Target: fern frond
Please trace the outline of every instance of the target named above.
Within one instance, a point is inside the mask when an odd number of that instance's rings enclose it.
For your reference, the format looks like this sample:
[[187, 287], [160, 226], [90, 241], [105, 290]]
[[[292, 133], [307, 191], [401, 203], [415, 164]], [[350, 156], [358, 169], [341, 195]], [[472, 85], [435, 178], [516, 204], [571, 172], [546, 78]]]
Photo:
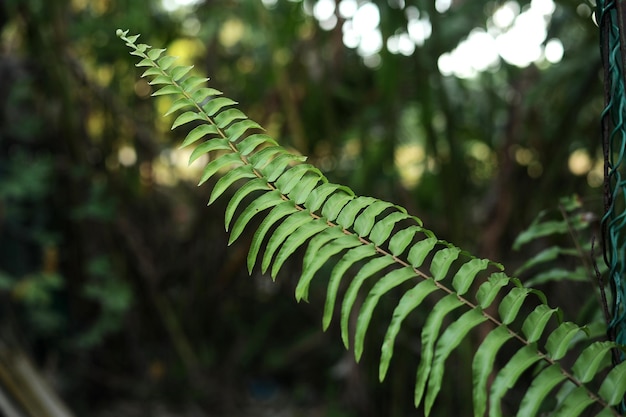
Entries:
[[[388, 372], [398, 334], [404, 320], [428, 299], [429, 305], [420, 335], [421, 355], [416, 375], [414, 400], [417, 407], [423, 402], [425, 415], [430, 415], [442, 386], [446, 360], [475, 327], [491, 322], [492, 328], [475, 352], [472, 362], [474, 415], [483, 416], [489, 403], [490, 416], [501, 416], [501, 400], [529, 367], [536, 367], [537, 372], [520, 405], [518, 416], [536, 416], [549, 390], [561, 388], [555, 415], [579, 416], [591, 404], [602, 410], [599, 415], [618, 415], [611, 407], [620, 401], [626, 388], [623, 378], [625, 370], [621, 365], [611, 370], [601, 383], [602, 371], [609, 365], [608, 352], [617, 347], [611, 342], [594, 342], [584, 348], [570, 371], [566, 370], [559, 362], [580, 340], [585, 329], [570, 322], [561, 323], [560, 311], [550, 307], [542, 292], [521, 286], [520, 281], [503, 274], [501, 264], [473, 257], [424, 228], [421, 220], [408, 214], [404, 208], [372, 197], [357, 196], [348, 187], [330, 183], [318, 169], [304, 162], [305, 158], [290, 153], [265, 134], [260, 126], [235, 107], [237, 103], [217, 90], [204, 86], [207, 79], [193, 75], [190, 67], [175, 65], [175, 59], [166, 55], [164, 50], [136, 43], [138, 36], [128, 36], [128, 32], [118, 31], [118, 35], [140, 60], [138, 66], [147, 67], [142, 76], [152, 77], [151, 85], [160, 87], [152, 95], [173, 95], [175, 99], [166, 114], [182, 112], [174, 121], [172, 128], [198, 123], [185, 137], [181, 146], [195, 145], [190, 161], [209, 153], [213, 158], [203, 170], [200, 184], [218, 176], [209, 199], [209, 205], [235, 187], [225, 210], [225, 228], [230, 231], [229, 245], [240, 237], [255, 215], [263, 218], [254, 233], [247, 260], [250, 273], [260, 259], [260, 270], [275, 279], [284, 263], [300, 249], [304, 249], [303, 268], [295, 289], [296, 300], [307, 300], [310, 286], [324, 265], [334, 263], [327, 285], [322, 323], [325, 330], [338, 314], [342, 341], [346, 347], [350, 346], [349, 319], [366, 281], [373, 282], [358, 313], [353, 339], [354, 354], [358, 361], [362, 356], [366, 335], [376, 308], [382, 298], [397, 288], [404, 292], [395, 307], [381, 347], [379, 377], [382, 382]], [[516, 341], [517, 349], [501, 369], [495, 369], [495, 359], [504, 344]], [[347, 285], [339, 313], [335, 314], [342, 281]], [[501, 294], [497, 317], [486, 311]], [[497, 374], [489, 390], [487, 382], [493, 371]], [[354, 277], [347, 273], [354, 266]], [[447, 320], [458, 309], [459, 315]], [[520, 311], [531, 311], [525, 318]]]
[[[557, 210], [544, 210], [534, 219], [530, 226], [517, 237], [513, 246], [517, 249], [532, 242], [542, 243], [546, 241], [545, 237], [565, 237], [569, 235], [564, 244], [552, 242], [521, 265], [514, 273], [518, 276], [525, 276], [524, 281], [526, 286], [537, 286], [548, 282], [565, 281], [576, 281], [592, 283], [596, 280], [596, 267], [602, 275], [608, 269], [601, 259], [603, 255], [597, 255], [595, 260], [590, 257], [593, 251], [591, 234], [595, 216], [584, 209], [582, 201], [577, 195], [560, 198], [558, 206], [558, 216], [552, 216], [550, 212], [557, 212]], [[577, 260], [576, 265], [572, 268], [562, 262], [564, 260]], [[590, 302], [596, 301], [591, 297]]]

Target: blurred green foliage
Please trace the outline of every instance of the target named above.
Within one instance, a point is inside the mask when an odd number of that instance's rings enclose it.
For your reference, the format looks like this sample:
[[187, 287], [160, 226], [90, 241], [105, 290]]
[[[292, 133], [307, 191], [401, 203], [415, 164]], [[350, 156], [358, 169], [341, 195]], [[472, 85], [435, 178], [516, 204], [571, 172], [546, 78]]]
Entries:
[[[596, 172], [602, 99], [597, 30], [579, 1], [557, 0], [547, 37], [560, 39], [565, 49], [561, 63], [520, 68], [503, 63], [468, 80], [440, 73], [437, 58], [450, 51], [475, 28], [485, 27], [488, 17], [502, 2], [486, 1], [456, 2], [444, 13], [437, 12], [433, 1], [377, 1], [384, 40], [406, 28], [408, 18], [402, 7], [414, 6], [431, 17], [432, 35], [408, 57], [381, 49], [378, 64], [371, 67], [342, 41], [342, 20], [332, 30], [324, 30], [309, 12], [316, 2], [279, 0], [270, 7], [260, 1], [206, 0], [167, 11], [161, 1], [97, 0], [6, 0], [0, 3], [0, 339], [16, 340], [59, 381], [58, 389], [78, 415], [151, 415], [162, 406], [184, 415], [195, 410], [206, 415], [262, 415], [281, 409], [287, 415], [420, 415], [411, 406], [415, 340], [409, 331], [403, 336], [402, 349], [387, 385], [377, 385], [375, 360], [367, 361], [379, 348], [367, 349], [362, 366], [355, 366], [337, 342], [337, 328], [321, 333], [319, 302], [293, 307], [291, 271], [301, 266], [288, 264], [275, 284], [255, 272], [250, 279], [245, 269], [246, 239], [227, 249], [220, 206], [205, 208], [211, 184], [196, 188], [198, 164], [186, 169], [188, 155], [176, 148], [186, 132], [169, 132], [170, 120], [160, 118], [168, 99], [150, 100], [151, 87], [141, 80], [115, 36], [115, 28], [131, 28], [151, 44], [168, 46], [168, 51], [213, 77], [213, 84], [240, 102], [240, 108], [285, 144], [307, 155], [333, 182], [346, 183], [358, 192], [404, 205], [444, 239], [515, 269], [538, 251], [531, 245], [513, 253], [512, 242], [540, 210], [557, 206], [561, 197], [578, 193], [588, 211], [600, 212], [600, 191]], [[469, 375], [462, 374], [444, 390], [435, 415], [468, 415], [470, 398], [457, 388], [467, 384]], [[567, 287], [564, 305], [589, 296], [590, 281]], [[462, 355], [450, 359], [451, 367], [465, 362]], [[311, 298], [323, 296], [312, 287]], [[418, 316], [408, 326], [419, 326]]]

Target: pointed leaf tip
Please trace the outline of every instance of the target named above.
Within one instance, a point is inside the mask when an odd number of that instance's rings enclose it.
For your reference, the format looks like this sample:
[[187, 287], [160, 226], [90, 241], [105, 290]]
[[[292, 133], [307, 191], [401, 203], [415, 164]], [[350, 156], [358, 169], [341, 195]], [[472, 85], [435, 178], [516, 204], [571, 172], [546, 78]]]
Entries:
[[195, 112], [191, 111], [186, 111], [188, 112], [183, 113], [176, 118], [172, 125], [171, 130], [195, 120], [202, 121], [204, 120], [201, 115]]
[[126, 43], [130, 46], [133, 46], [139, 37], [139, 35], [133, 35], [131, 36], [125, 36], [124, 40], [128, 42]]
[[[167, 50], [159, 48], [157, 49], [153, 49], [148, 52], [148, 57], [153, 60], [155, 61]], [[169, 61], [166, 59], [162, 59], [164, 60], [160, 60], [160, 63]], [[167, 69], [167, 65], [162, 65], [163, 69]], [[170, 58], [172, 60], [173, 62], [173, 58]], [[166, 57], [164, 58], [168, 58], [169, 57]]]

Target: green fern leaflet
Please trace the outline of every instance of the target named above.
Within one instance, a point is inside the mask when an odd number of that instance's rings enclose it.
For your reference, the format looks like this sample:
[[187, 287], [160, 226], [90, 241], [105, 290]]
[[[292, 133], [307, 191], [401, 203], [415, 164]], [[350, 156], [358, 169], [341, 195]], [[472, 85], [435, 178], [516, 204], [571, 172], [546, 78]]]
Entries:
[[[262, 218], [252, 240], [247, 262], [250, 271], [260, 262], [261, 270], [276, 278], [283, 264], [301, 247], [304, 251], [302, 270], [296, 288], [296, 300], [307, 300], [310, 286], [324, 265], [332, 265], [327, 285], [322, 327], [327, 328], [334, 317], [339, 316], [342, 340], [347, 348], [352, 345], [356, 359], [360, 360], [371, 319], [382, 298], [401, 291], [383, 340], [379, 366], [379, 379], [384, 380], [394, 353], [394, 346], [405, 319], [418, 308], [427, 316], [421, 326], [421, 355], [415, 382], [415, 407], [422, 405], [427, 416], [431, 413], [443, 382], [446, 360], [475, 327], [491, 325], [490, 330], [472, 357], [474, 416], [502, 416], [501, 401], [525, 371], [532, 369], [534, 377], [518, 406], [517, 416], [534, 416], [545, 412], [546, 402], [553, 405], [552, 415], [572, 417], [591, 412], [599, 416], [619, 415], [613, 407], [624, 398], [626, 365], [622, 363], [608, 371], [613, 343], [585, 341], [570, 371], [559, 363], [571, 349], [585, 338], [584, 329], [570, 322], [562, 322], [560, 311], [550, 307], [542, 292], [522, 286], [519, 280], [504, 275], [501, 264], [473, 257], [447, 242], [440, 240], [415, 217], [399, 206], [373, 198], [357, 196], [346, 186], [330, 183], [318, 169], [304, 162], [304, 158], [288, 152], [236, 107], [237, 103], [205, 85], [208, 79], [189, 75], [191, 67], [175, 66], [175, 58], [166, 55], [164, 50], [137, 43], [138, 35], [129, 36], [127, 31], [118, 30], [117, 34], [140, 60], [137, 66], [146, 68], [142, 76], [151, 76], [150, 84], [159, 88], [152, 95], [172, 95], [174, 100], [167, 114], [180, 113], [173, 123], [174, 128], [193, 122], [198, 125], [187, 134], [181, 146], [195, 146], [190, 161], [211, 153], [212, 160], [204, 168], [200, 184], [220, 175], [208, 200], [210, 204], [237, 184], [225, 211], [225, 226], [230, 232], [230, 243], [234, 242], [256, 215]], [[504, 345], [518, 347], [499, 370], [495, 367], [496, 357]], [[356, 329], [350, 334], [349, 319], [356, 308], [357, 296], [363, 293], [365, 298], [356, 315]], [[543, 400], [552, 392], [557, 404]], [[341, 286], [347, 288], [338, 306]]]

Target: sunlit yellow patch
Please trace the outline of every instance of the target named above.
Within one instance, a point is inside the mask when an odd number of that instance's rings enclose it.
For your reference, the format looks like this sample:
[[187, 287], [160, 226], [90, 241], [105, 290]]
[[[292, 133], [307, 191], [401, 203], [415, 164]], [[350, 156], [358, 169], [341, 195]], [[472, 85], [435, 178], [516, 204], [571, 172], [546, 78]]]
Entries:
[[478, 160], [484, 162], [488, 161], [492, 156], [492, 152], [490, 148], [486, 144], [482, 142], [474, 141], [476, 142], [472, 142], [468, 149], [468, 153], [473, 157]]
[[359, 156], [361, 152], [361, 144], [359, 140], [354, 138], [355, 139], [350, 139], [345, 143], [343, 151], [343, 154], [348, 157], [353, 158]]
[[[145, 173], [141, 176], [151, 177], [156, 183], [167, 186], [172, 186], [181, 181], [197, 181], [200, 176], [202, 171], [209, 161], [208, 155], [203, 155], [191, 164], [189, 164], [189, 158], [193, 150], [192, 148], [186, 148], [182, 149], [172, 148], [163, 151], [153, 162], [149, 168], [151, 170], [144, 169]], [[225, 167], [220, 173], [225, 173], [232, 167]]]
[[526, 166], [530, 165], [532, 161], [533, 163], [534, 157], [533, 153], [530, 149], [522, 147], [516, 147], [515, 151], [514, 152], [514, 157], [516, 161], [519, 165]]
[[[158, 131], [164, 134], [169, 134], [173, 122], [178, 113], [157, 118], [154, 123]], [[170, 96], [164, 95], [166, 96], [157, 96], [155, 102], [156, 110], [157, 114], [161, 115], [165, 115], [169, 110], [173, 102]]]
[[197, 38], [189, 39], [191, 38], [179, 38], [172, 42], [167, 49], [167, 54], [171, 56], [178, 57], [174, 64], [175, 66], [182, 65], [193, 65], [194, 62], [198, 57], [203, 56], [206, 50], [204, 44]]
[[110, 0], [96, 0], [92, 2], [93, 8], [98, 15], [102, 15], [106, 13], [109, 9], [110, 7]]
[[568, 167], [571, 173], [579, 176], [587, 174], [592, 168], [592, 161], [589, 155], [586, 150], [582, 149], [578, 149], [571, 153], [568, 159]]
[[425, 170], [425, 161], [426, 157], [424, 148], [420, 145], [416, 144], [405, 144], [396, 148], [395, 153], [395, 162], [396, 168], [400, 176], [400, 180], [403, 186], [408, 189], [414, 188], [419, 182]]
[[71, 7], [73, 11], [77, 13], [81, 12], [87, 8], [88, 4], [88, 0], [72, 0], [71, 3]]
[[172, 171], [170, 165], [165, 158], [160, 157], [153, 163], [152, 168], [152, 177], [155, 183], [166, 186], [174, 186], [178, 182], [178, 178], [176, 176]]
[[137, 160], [137, 156], [136, 152], [134, 148], [128, 145], [122, 145], [118, 150], [118, 160], [120, 164], [126, 167], [131, 166], [135, 164]]
[[540, 161], [539, 161], [535, 152], [533, 149], [526, 148], [521, 146], [516, 145], [509, 149], [512, 156], [519, 166], [526, 166], [528, 176], [532, 178], [539, 178], [543, 173], [543, 166]]
[[481, 182], [491, 179], [496, 169], [497, 163], [497, 159], [495, 154], [489, 146], [482, 142], [478, 141], [472, 141], [467, 148], [467, 155], [471, 160], [471, 176], [474, 181]]
[[[202, 171], [209, 161], [208, 155], [203, 155], [192, 163], [189, 165], [189, 161], [193, 148], [191, 147], [181, 149], [172, 149], [170, 155], [171, 162], [179, 177], [183, 179], [197, 181]], [[228, 172], [231, 167], [225, 167], [223, 173]]]
[[240, 19], [234, 18], [230, 18], [223, 23], [220, 29], [218, 37], [219, 41], [222, 46], [226, 48], [230, 48], [234, 46], [241, 41], [244, 35], [245, 31], [245, 27], [243, 23]]
[[108, 65], [102, 65], [97, 68], [95, 76], [98, 84], [106, 88], [110, 83], [114, 73], [112, 67]]
[[94, 139], [101, 138], [104, 130], [105, 121], [102, 112], [93, 111], [89, 113], [86, 122], [86, 126], [87, 132], [90, 137]]

